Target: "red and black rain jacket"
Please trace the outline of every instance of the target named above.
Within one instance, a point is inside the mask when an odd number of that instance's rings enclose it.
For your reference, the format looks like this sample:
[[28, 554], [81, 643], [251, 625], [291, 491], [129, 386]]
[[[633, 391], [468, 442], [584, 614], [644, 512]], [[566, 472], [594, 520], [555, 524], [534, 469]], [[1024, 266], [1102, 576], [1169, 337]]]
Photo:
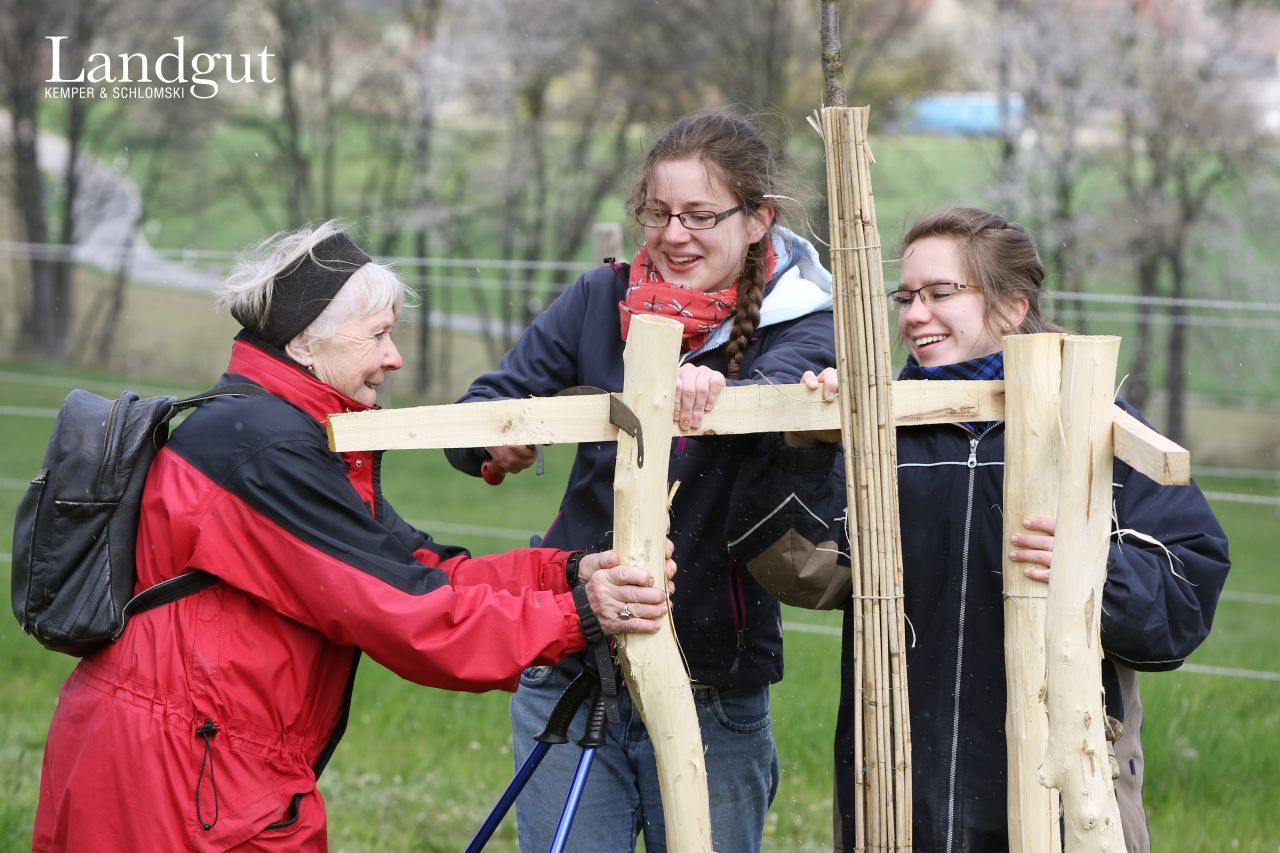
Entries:
[[284, 834], [291, 849], [324, 847], [324, 810], [314, 782], [345, 727], [356, 663], [361, 651], [409, 681], [454, 690], [514, 689], [524, 667], [555, 662], [586, 647], [565, 577], [563, 550], [529, 549], [474, 559], [462, 548], [440, 545], [402, 520], [380, 494], [380, 452], [334, 453], [328, 449], [324, 420], [327, 414], [368, 408], [320, 382], [275, 348], [241, 334], [220, 384], [249, 381], [272, 393], [206, 402], [176, 430], [149, 470], [137, 547], [139, 590], [197, 567], [222, 581], [188, 598], [135, 616], [118, 642], [80, 663], [62, 688], [46, 748], [33, 848], [88, 850], [226, 849], [254, 838], [264, 843]]

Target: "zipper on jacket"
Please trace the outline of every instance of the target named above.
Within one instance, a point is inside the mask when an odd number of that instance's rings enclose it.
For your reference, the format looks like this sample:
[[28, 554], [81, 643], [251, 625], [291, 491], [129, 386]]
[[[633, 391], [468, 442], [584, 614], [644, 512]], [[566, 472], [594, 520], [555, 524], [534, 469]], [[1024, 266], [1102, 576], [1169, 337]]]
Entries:
[[956, 787], [960, 717], [960, 704], [965, 636], [967, 593], [973, 503], [975, 487], [977, 462], [977, 448], [981, 437], [970, 437], [969, 442], [969, 453], [967, 464], [969, 471], [964, 526], [956, 661], [950, 758], [948, 778], [947, 830], [944, 851], [951, 851], [954, 838], [956, 802]]
[[[219, 818], [219, 804], [214, 767], [212, 748], [212, 740], [218, 732], [218, 727], [211, 720], [207, 719], [196, 729], [196, 735], [204, 739], [205, 747], [195, 791], [195, 797], [196, 817], [202, 828], [207, 832], [215, 826]], [[206, 823], [201, 808], [201, 790], [206, 765], [208, 769], [214, 803], [212, 820]]]
[[353, 651], [351, 667], [346, 685], [338, 719], [334, 729], [313, 766], [314, 777], [318, 780], [323, 772], [342, 737], [348, 724], [356, 673], [362, 654], [361, 650], [357, 648]]
[[729, 671], [730, 675], [736, 673], [741, 660], [741, 653], [746, 647], [746, 609], [744, 584], [741, 571], [737, 561], [729, 563], [730, 597], [734, 630], [736, 635], [736, 653]]
[[382, 521], [385, 515], [382, 504], [384, 500], [380, 487], [381, 465], [381, 453], [376, 451], [372, 455], [371, 479], [372, 483], [373, 497], [369, 505], [371, 514], [376, 521]]

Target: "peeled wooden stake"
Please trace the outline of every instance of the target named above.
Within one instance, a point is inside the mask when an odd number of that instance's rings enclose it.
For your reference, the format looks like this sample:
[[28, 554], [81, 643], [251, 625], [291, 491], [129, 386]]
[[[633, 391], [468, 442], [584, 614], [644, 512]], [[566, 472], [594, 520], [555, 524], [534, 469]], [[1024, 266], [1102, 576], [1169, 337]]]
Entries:
[[[626, 380], [621, 398], [640, 421], [647, 448], [642, 469], [637, 463], [636, 439], [619, 431], [615, 472], [614, 547], [622, 562], [647, 569], [660, 587], [664, 589], [669, 455], [673, 427], [674, 383], [678, 361], [681, 325], [671, 319], [640, 315], [632, 319], [624, 360]], [[630, 693], [645, 723], [655, 753], [666, 829], [667, 848], [675, 853], [705, 853], [712, 850], [707, 781], [700, 728], [688, 677], [669, 616], [660, 633], [624, 635], [618, 646]]]
[[1113, 391], [1120, 338], [1068, 336], [1064, 346], [1061, 386], [1062, 474], [1057, 503], [1057, 524], [1049, 587], [1046, 633], [1048, 656], [1047, 702], [1049, 723], [1047, 751], [1039, 776], [1043, 785], [1061, 790], [1066, 848], [1073, 853], [1123, 851], [1124, 845], [1104, 731], [1105, 714], [1101, 686], [1101, 658], [1100, 615], [1111, 524], [1113, 437]]
[[[1043, 694], [1046, 675], [1045, 625], [1048, 590], [1044, 584], [1025, 577], [1023, 564], [1013, 561], [1006, 552], [1003, 559], [1007, 707], [1006, 712], [1006, 737], [1008, 764], [1008, 828], [1010, 853], [1054, 853], [1060, 849], [1058, 792], [1041, 785], [1036, 775], [1047, 746], [1048, 719]], [[1056, 513], [1061, 469], [1059, 422], [1063, 334], [1009, 336], [1004, 339], [1005, 391], [1004, 541], [1023, 531], [1022, 521], [1029, 516], [1052, 516]]]

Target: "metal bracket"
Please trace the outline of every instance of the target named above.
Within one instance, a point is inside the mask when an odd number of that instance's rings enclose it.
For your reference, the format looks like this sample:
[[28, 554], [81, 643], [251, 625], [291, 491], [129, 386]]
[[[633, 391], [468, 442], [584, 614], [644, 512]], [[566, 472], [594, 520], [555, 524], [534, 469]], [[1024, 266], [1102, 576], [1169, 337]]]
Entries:
[[637, 464], [639, 468], [643, 468], [644, 460], [644, 445], [642, 427], [638, 418], [634, 413], [617, 395], [610, 394], [610, 422], [635, 439], [637, 446]]
[[644, 449], [643, 432], [639, 419], [631, 409], [616, 395], [597, 387], [596, 386], [575, 386], [561, 390], [555, 396], [572, 396], [594, 394], [609, 394], [610, 400], [609, 421], [634, 439], [637, 444], [637, 465], [642, 469], [644, 461]]

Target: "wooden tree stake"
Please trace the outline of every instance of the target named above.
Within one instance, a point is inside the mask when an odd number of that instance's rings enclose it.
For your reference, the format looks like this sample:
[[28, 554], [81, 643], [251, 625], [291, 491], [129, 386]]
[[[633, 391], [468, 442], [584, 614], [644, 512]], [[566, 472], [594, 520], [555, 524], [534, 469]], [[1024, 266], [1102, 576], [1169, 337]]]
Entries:
[[[1010, 560], [1007, 546], [1003, 562], [1007, 705], [1006, 728], [1008, 767], [1008, 818], [1010, 853], [1056, 853], [1061, 849], [1058, 792], [1041, 785], [1036, 775], [1047, 746], [1048, 722], [1043, 692], [1046, 678], [1045, 623], [1048, 592], [1046, 585], [1024, 576], [1024, 565]], [[1064, 334], [1037, 334], [1004, 338], [1005, 392], [1004, 531], [1005, 545], [1013, 534], [1024, 532], [1022, 520], [1030, 516], [1053, 516], [1057, 510], [1060, 470], [1059, 402]]]
[[1061, 385], [1062, 476], [1057, 504], [1057, 524], [1046, 621], [1046, 641], [1048, 652], [1047, 701], [1049, 725], [1047, 751], [1039, 776], [1042, 785], [1061, 790], [1067, 848], [1074, 853], [1124, 850], [1124, 846], [1104, 733], [1104, 709], [1101, 682], [1100, 614], [1111, 526], [1113, 438], [1113, 391], [1120, 338], [1070, 336], [1065, 339]]
[[[664, 587], [665, 539], [668, 528], [667, 481], [673, 426], [674, 386], [682, 328], [677, 321], [639, 314], [633, 318], [624, 355], [625, 381], [621, 399], [639, 419], [645, 448], [643, 468], [638, 465], [637, 439], [619, 431], [615, 472], [614, 547], [622, 561], [648, 570], [660, 588]], [[712, 851], [707, 781], [700, 728], [689, 680], [669, 616], [661, 632], [649, 635], [623, 635], [618, 646], [629, 689], [649, 733], [656, 757], [668, 849], [675, 853]]]

